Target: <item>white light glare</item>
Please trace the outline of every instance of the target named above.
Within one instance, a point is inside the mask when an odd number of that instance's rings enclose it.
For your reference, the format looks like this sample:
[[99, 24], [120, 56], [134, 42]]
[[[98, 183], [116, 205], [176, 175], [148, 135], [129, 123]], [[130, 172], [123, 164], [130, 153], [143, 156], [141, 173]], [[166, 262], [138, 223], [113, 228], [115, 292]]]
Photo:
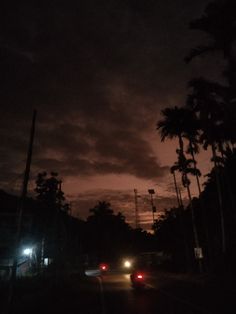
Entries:
[[33, 249], [31, 248], [27, 248], [23, 250], [23, 254], [28, 256], [32, 255]]
[[130, 268], [131, 266], [131, 262], [127, 260], [124, 262], [124, 266], [127, 268]]

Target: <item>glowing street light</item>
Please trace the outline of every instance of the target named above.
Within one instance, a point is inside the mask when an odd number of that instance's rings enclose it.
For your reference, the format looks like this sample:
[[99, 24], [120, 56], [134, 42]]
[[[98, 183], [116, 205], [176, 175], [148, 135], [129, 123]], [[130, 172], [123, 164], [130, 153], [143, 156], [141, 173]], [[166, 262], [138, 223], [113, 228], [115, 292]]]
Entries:
[[23, 255], [30, 256], [31, 256], [33, 252], [33, 248], [25, 248], [23, 251]]
[[124, 263], [124, 267], [126, 268], [130, 268], [132, 264], [131, 261], [127, 260], [125, 260]]

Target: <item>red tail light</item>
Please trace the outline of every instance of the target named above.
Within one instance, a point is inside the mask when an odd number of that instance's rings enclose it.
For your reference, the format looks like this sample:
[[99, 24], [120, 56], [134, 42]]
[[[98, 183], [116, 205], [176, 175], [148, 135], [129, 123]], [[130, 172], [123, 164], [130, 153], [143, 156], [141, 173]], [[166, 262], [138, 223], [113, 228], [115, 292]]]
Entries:
[[137, 274], [136, 273], [136, 278], [140, 280], [142, 280], [144, 276], [142, 275], [144, 274], [139, 274], [141, 273]]
[[99, 268], [104, 271], [108, 270], [108, 265], [106, 264], [100, 264]]

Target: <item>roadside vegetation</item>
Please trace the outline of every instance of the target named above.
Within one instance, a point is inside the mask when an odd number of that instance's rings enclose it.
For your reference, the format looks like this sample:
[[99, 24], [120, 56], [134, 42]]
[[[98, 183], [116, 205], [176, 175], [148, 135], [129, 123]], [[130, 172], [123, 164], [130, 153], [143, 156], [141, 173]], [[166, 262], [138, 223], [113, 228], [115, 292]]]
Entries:
[[[174, 138], [178, 139], [179, 145], [176, 150], [177, 161], [171, 168], [175, 185], [178, 208], [169, 209], [154, 226], [156, 236], [162, 239], [160, 246], [168, 248], [182, 265], [181, 257], [185, 255], [186, 265], [194, 265], [194, 248], [201, 248], [204, 258], [198, 260], [198, 269], [207, 271], [220, 270], [234, 271], [236, 242], [235, 227], [236, 222], [235, 205], [235, 192], [236, 124], [236, 56], [235, 52], [236, 34], [235, 2], [231, 0], [225, 1], [213, 1], [208, 4], [203, 15], [190, 23], [190, 29], [203, 32], [207, 35], [208, 42], [193, 48], [185, 58], [186, 63], [193, 62], [198, 58], [200, 62], [205, 55], [215, 56], [219, 59], [223, 58], [225, 65], [220, 77], [218, 81], [210, 80], [200, 75], [190, 80], [187, 85], [187, 94], [185, 103], [180, 106], [171, 106], [161, 111], [162, 117], [157, 123], [157, 128], [163, 141]], [[197, 161], [197, 155], [201, 149], [208, 149], [212, 154], [211, 159], [213, 167], [209, 174], [203, 191], [198, 180], [201, 174]], [[186, 209], [183, 206], [180, 192], [182, 187], [177, 186], [176, 176], [177, 172], [181, 174], [183, 188], [187, 190], [189, 203]], [[191, 193], [191, 183], [194, 179], [197, 183], [199, 196], [193, 199]], [[220, 65], [214, 63], [216, 69]], [[210, 63], [217, 59], [211, 58]]]

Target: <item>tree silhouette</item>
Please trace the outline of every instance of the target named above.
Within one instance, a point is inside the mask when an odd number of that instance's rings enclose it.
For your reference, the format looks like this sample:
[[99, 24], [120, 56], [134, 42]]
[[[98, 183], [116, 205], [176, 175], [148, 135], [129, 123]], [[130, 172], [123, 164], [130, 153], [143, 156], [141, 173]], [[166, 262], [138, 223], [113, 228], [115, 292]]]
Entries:
[[125, 221], [125, 217], [121, 213], [115, 214], [114, 213], [111, 207], [111, 204], [105, 201], [99, 201], [90, 211], [91, 215], [87, 219], [87, 227], [88, 249], [90, 255], [94, 255], [94, 257], [97, 261], [101, 262], [105, 260], [109, 261], [113, 261], [120, 255], [125, 252], [129, 252], [130, 246], [127, 242], [129, 238], [130, 234], [130, 227]]
[[113, 211], [111, 208], [111, 204], [105, 201], [99, 201], [99, 202], [94, 208], [90, 209], [90, 212], [94, 215], [89, 218], [92, 219], [104, 217], [108, 216], [113, 215], [114, 212]]
[[66, 217], [70, 209], [69, 205], [66, 201], [64, 194], [61, 187], [62, 181], [58, 178], [58, 174], [55, 172], [51, 172], [49, 177], [47, 172], [42, 172], [38, 174], [36, 181], [36, 186], [35, 190], [37, 199], [41, 204], [42, 208], [39, 216], [42, 226], [41, 253], [41, 259], [43, 259], [45, 249], [48, 255], [54, 258], [54, 262], [58, 263], [62, 263], [63, 251], [65, 249], [67, 244], [67, 240], [68, 230], [66, 230]]
[[[172, 138], [177, 137], [179, 141], [179, 149], [176, 150], [178, 157], [178, 161], [172, 166], [171, 171], [173, 173], [177, 170], [181, 172], [182, 182], [183, 186], [187, 189], [190, 207], [191, 209], [192, 222], [194, 238], [194, 242], [195, 248], [200, 247], [194, 211], [192, 203], [192, 198], [190, 190], [190, 181], [187, 174], [192, 174], [196, 176], [200, 176], [201, 175], [200, 171], [196, 167], [196, 161], [192, 159], [186, 159], [184, 152], [184, 144], [183, 139], [184, 137], [189, 139], [190, 143], [195, 142], [195, 138], [197, 133], [197, 129], [190, 125], [192, 121], [197, 123], [193, 112], [188, 109], [183, 107], [178, 107], [176, 106], [172, 108], [165, 108], [162, 112], [164, 119], [160, 120], [157, 124], [157, 128], [161, 135], [161, 140], [164, 141], [167, 137]], [[201, 260], [199, 260], [199, 270], [202, 271], [202, 267]]]
[[232, 45], [236, 38], [236, 25], [235, 0], [230, 0], [220, 1], [216, 0], [218, 1], [213, 1], [206, 6], [203, 16], [194, 20], [190, 24], [190, 29], [197, 30], [204, 32], [209, 36], [210, 40], [208, 45], [202, 45], [192, 49], [189, 54], [185, 59], [187, 62], [191, 61], [194, 57], [202, 55], [202, 54], [211, 53], [215, 51], [219, 51], [223, 53], [223, 56], [232, 62]]
[[48, 176], [47, 172], [42, 172], [38, 174], [36, 181], [36, 186], [35, 191], [37, 195], [36, 198], [47, 206], [53, 210], [53, 209], [57, 209], [66, 212], [70, 211], [69, 210], [69, 205], [66, 201], [65, 198], [64, 193], [61, 188], [62, 181], [58, 178], [58, 174], [55, 172], [51, 172], [50, 177]]
[[[189, 94], [184, 107], [169, 107], [162, 110], [162, 119], [156, 124], [161, 136], [161, 140], [177, 138], [179, 143], [177, 151], [178, 160], [171, 169], [173, 176], [177, 170], [181, 173], [182, 181], [188, 192], [189, 204], [187, 208], [191, 212], [195, 246], [198, 246], [199, 241], [196, 226], [201, 236], [202, 228], [201, 224], [197, 225], [195, 217], [200, 218], [199, 212], [204, 214], [204, 222], [208, 247], [211, 251], [211, 261], [214, 265], [214, 258], [218, 255], [214, 255], [213, 251], [218, 252], [219, 245], [215, 243], [215, 233], [218, 240], [221, 233], [221, 256], [226, 256], [226, 242], [228, 246], [232, 247], [232, 241], [228, 234], [234, 235], [232, 224], [233, 219], [229, 210], [235, 212], [235, 202], [233, 181], [232, 177], [235, 169], [235, 165], [228, 166], [228, 160], [233, 160], [232, 156], [235, 156], [236, 130], [235, 122], [236, 118], [236, 58], [235, 54], [236, 32], [236, 13], [234, 0], [215, 0], [207, 5], [203, 16], [189, 23], [191, 29], [201, 31], [208, 35], [209, 40], [208, 44], [193, 48], [185, 59], [187, 63], [196, 57], [217, 51], [221, 53], [225, 61], [224, 75], [224, 83], [213, 82], [200, 77], [192, 79], [188, 84]], [[199, 180], [200, 173], [196, 166], [195, 155], [198, 151], [200, 144], [205, 149], [211, 148], [212, 154], [213, 168], [209, 175], [209, 180], [202, 192]], [[198, 184], [199, 198], [191, 198], [189, 174], [195, 175]], [[180, 204], [176, 180], [174, 176], [177, 199]], [[169, 223], [173, 225], [173, 218], [164, 217]], [[215, 212], [218, 197], [219, 213]], [[188, 146], [185, 150], [185, 140], [189, 141]], [[158, 228], [163, 227], [163, 222], [159, 222]], [[190, 154], [191, 158], [186, 157], [185, 153]], [[217, 228], [221, 224], [221, 232]], [[210, 240], [209, 235], [208, 228], [210, 232]]]
[[159, 132], [161, 136], [161, 141], [165, 141], [166, 138], [172, 139], [174, 138], [178, 138], [179, 144], [179, 148], [182, 152], [184, 150], [184, 146], [183, 139], [185, 133], [186, 121], [186, 111], [185, 109], [180, 107], [175, 106], [173, 107], [169, 107], [162, 110], [161, 113], [163, 117], [163, 119], [158, 121], [157, 124], [157, 129]]
[[218, 83], [210, 82], [202, 78], [198, 78], [190, 81], [189, 85], [192, 89], [192, 93], [188, 96], [187, 106], [191, 108], [199, 117], [200, 122], [199, 127], [200, 134], [199, 139], [205, 149], [210, 145], [212, 152], [212, 159], [214, 163], [214, 171], [216, 178], [216, 183], [219, 207], [220, 214], [221, 218], [222, 240], [222, 252], [224, 253], [226, 249], [225, 236], [225, 227], [223, 207], [222, 200], [222, 188], [220, 182], [219, 170], [218, 169], [219, 165], [218, 163], [219, 159], [217, 155], [217, 148], [223, 154], [224, 129], [224, 97], [226, 89]]
[[[193, 206], [191, 193], [190, 190], [190, 183], [191, 183], [188, 177], [188, 174], [198, 175], [199, 177], [200, 173], [200, 172], [196, 167], [192, 167], [192, 165], [195, 162], [191, 159], [186, 159], [185, 155], [184, 154], [181, 150], [177, 150], [178, 157], [178, 161], [172, 167], [172, 171], [173, 171], [177, 170], [181, 172], [183, 186], [187, 189], [189, 201], [189, 206], [190, 206], [192, 222], [194, 238], [194, 244], [195, 248], [199, 248], [200, 246], [199, 236], [197, 228], [195, 214]], [[200, 259], [198, 260], [199, 264], [199, 269], [201, 273], [202, 270], [202, 263]]]

